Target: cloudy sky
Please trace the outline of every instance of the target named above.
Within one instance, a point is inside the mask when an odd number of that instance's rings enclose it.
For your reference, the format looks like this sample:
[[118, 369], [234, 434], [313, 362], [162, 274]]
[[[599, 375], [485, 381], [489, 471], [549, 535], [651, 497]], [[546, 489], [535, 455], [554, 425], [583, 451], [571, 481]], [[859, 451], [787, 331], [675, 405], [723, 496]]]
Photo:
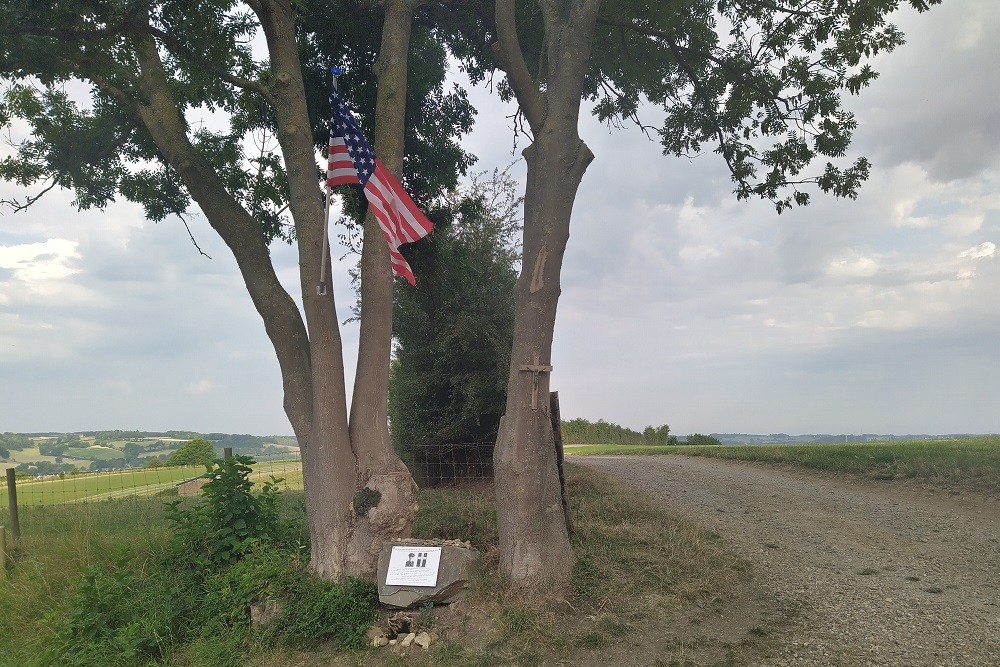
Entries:
[[[909, 43], [876, 63], [882, 78], [850, 104], [861, 124], [851, 154], [869, 156], [875, 169], [856, 202], [815, 196], [813, 205], [777, 216], [768, 202], [737, 202], [719, 157], [711, 154], [695, 159], [671, 159], [636, 131], [611, 131], [588, 118], [580, 130], [597, 157], [584, 178], [572, 222], [552, 361], [564, 417], [602, 418], [633, 427], [669, 423], [673, 432], [994, 433], [1000, 429], [1000, 131], [1000, 5], [994, 0], [949, 0], [926, 15], [903, 12], [896, 18]], [[212, 259], [197, 254], [179, 220], [146, 223], [139, 208], [122, 203], [104, 211], [76, 212], [71, 194], [53, 191], [27, 213], [0, 215], [0, 431], [67, 431], [110, 428], [165, 429], [281, 434], [292, 432], [282, 411], [278, 365], [226, 248], [200, 217], [189, 221], [199, 244]], [[472, 95], [481, 110], [477, 130], [466, 142], [485, 170], [514, 160], [508, 110], [481, 89]], [[298, 281], [292, 248], [279, 245], [272, 250], [280, 274], [293, 292]], [[338, 305], [346, 311], [352, 299], [345, 260], [336, 271]], [[353, 373], [358, 328], [345, 326], [345, 361]], [[0, 183], [0, 197], [23, 196], [25, 191]]]

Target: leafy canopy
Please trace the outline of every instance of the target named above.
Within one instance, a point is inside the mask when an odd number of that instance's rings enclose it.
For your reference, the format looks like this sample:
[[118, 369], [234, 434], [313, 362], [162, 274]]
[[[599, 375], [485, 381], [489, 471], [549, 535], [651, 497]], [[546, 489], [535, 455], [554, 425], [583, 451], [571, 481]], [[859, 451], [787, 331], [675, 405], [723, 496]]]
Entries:
[[[9, 84], [0, 102], [0, 125], [11, 127], [17, 118], [27, 123], [27, 135], [15, 139], [16, 152], [0, 161], [0, 178], [26, 186], [72, 189], [78, 209], [102, 208], [119, 197], [141, 204], [149, 220], [187, 214], [192, 202], [176, 171], [160, 153], [135, 113], [135, 105], [144, 103], [138, 88], [136, 50], [152, 39], [163, 59], [173, 96], [195, 148], [212, 165], [228, 191], [258, 223], [264, 239], [290, 238], [287, 179], [275, 136], [275, 120], [270, 95], [277, 73], [253, 51], [260, 33], [255, 14], [234, 0], [208, 0], [198, 3], [198, 20], [190, 20], [191, 3], [175, 0], [139, 4], [99, 0], [64, 0], [52, 3], [11, 0], [0, 2], [0, 78]], [[334, 4], [321, 0], [298, 1], [298, 39], [316, 151], [326, 149], [330, 63], [345, 65], [340, 87], [353, 102], [370, 137], [376, 84], [370, 69], [379, 47], [381, 19], [374, 5], [347, 0]], [[405, 184], [419, 203], [453, 186], [474, 158], [462, 149], [457, 138], [471, 128], [473, 110], [462, 90], [445, 90], [446, 51], [427, 27], [414, 31], [407, 101]], [[31, 204], [37, 196], [6, 203], [18, 209]], [[348, 190], [353, 212], [359, 213], [356, 197]]]
[[[615, 128], [633, 124], [662, 145], [665, 155], [694, 156], [709, 150], [721, 155], [730, 170], [738, 199], [759, 197], [771, 200], [779, 211], [809, 202], [808, 186], [841, 197], [856, 197], [860, 184], [869, 175], [870, 163], [864, 158], [846, 161], [847, 149], [857, 125], [854, 115], [843, 108], [842, 96], [857, 94], [879, 76], [865, 60], [904, 44], [903, 33], [886, 19], [903, 4], [923, 12], [942, 0], [674, 0], [658, 2], [643, 0], [601, 0], [584, 94], [595, 115]], [[518, 1], [516, 16], [521, 53], [544, 98], [548, 89], [547, 53], [560, 34], [545, 34], [543, 3]], [[494, 62], [489, 53], [474, 48], [477, 30], [467, 27], [455, 49], [474, 81], [490, 78]], [[657, 105], [664, 111], [664, 121], [658, 128], [644, 123], [642, 113], [645, 104]], [[513, 96], [513, 89], [503, 80], [498, 89], [507, 100]], [[492, 37], [496, 30], [488, 23], [478, 28]], [[565, 2], [562, 13], [568, 16], [576, 3]]]
[[171, 466], [192, 465], [209, 465], [216, 459], [213, 444], [203, 438], [194, 438], [183, 445], [168, 457], [166, 464]]

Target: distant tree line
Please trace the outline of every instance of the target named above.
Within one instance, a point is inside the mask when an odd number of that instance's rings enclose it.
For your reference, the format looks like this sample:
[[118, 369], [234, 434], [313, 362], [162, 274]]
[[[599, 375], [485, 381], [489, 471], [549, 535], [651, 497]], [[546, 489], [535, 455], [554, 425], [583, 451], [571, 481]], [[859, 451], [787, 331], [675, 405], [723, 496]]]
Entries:
[[686, 445], [721, 445], [722, 443], [719, 439], [713, 436], [695, 433], [688, 436], [686, 440]]
[[[59, 432], [23, 434], [6, 432], [0, 434], [0, 459], [9, 460], [12, 452], [36, 447], [42, 457], [54, 457], [54, 461], [33, 461], [21, 463], [17, 469], [19, 474], [42, 475], [70, 472], [77, 469], [73, 464], [63, 462], [64, 458], [90, 461], [89, 471], [99, 470], [207, 463], [216, 457], [212, 451], [230, 447], [235, 453], [255, 455], [262, 454], [268, 445], [279, 441], [285, 444], [295, 444], [295, 438], [241, 434], [210, 433], [204, 436], [195, 432], [185, 431], [150, 432], [117, 429], [113, 430], [64, 433]], [[198, 441], [198, 455], [189, 456], [189, 447], [181, 457], [174, 456], [193, 441]], [[166, 450], [176, 450], [168, 456], [148, 456], [152, 452], [162, 452]]]
[[18, 451], [29, 448], [33, 445], [32, 439], [26, 435], [7, 432], [0, 434], [0, 446], [7, 450], [13, 450]]
[[36, 461], [20, 463], [16, 469], [18, 475], [23, 476], [27, 475], [32, 476], [60, 474], [78, 472], [76, 465], [65, 463], [56, 463], [45, 461]]
[[653, 426], [647, 426], [642, 433], [626, 427], [599, 419], [596, 423], [582, 418], [562, 421], [563, 440], [567, 444], [610, 444], [633, 445], [655, 445], [676, 444], [676, 437], [669, 435], [669, 425]]

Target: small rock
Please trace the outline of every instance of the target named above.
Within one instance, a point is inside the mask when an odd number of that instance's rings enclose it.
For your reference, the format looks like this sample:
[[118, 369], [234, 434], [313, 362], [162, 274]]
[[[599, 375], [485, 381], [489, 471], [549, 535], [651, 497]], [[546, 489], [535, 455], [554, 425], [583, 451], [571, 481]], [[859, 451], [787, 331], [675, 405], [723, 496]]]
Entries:
[[414, 637], [413, 643], [426, 650], [432, 642], [431, 638], [429, 634], [425, 632], [421, 632]]
[[416, 637], [416, 633], [411, 632], [405, 636], [405, 638], [400, 641], [400, 646], [407, 647], [411, 645], [414, 641]]
[[251, 626], [256, 629], [261, 627], [280, 617], [283, 613], [280, 603], [274, 599], [269, 598], [259, 602], [250, 605], [250, 610]]
[[372, 638], [372, 646], [377, 648], [388, 645], [392, 641], [394, 642], [395, 640], [389, 640], [387, 636], [383, 635], [379, 637]]

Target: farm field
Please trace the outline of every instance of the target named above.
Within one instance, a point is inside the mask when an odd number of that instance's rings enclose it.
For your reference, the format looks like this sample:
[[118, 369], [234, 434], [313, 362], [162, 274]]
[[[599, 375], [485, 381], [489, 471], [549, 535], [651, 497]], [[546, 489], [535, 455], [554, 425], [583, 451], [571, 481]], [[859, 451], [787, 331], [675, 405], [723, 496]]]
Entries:
[[995, 493], [1000, 492], [1000, 434], [957, 438], [899, 441], [879, 441], [839, 444], [687, 446], [566, 445], [566, 454], [579, 456], [596, 455], [636, 455], [667, 454], [721, 458], [776, 464], [789, 464], [831, 473], [856, 475], [877, 480], [903, 479], [923, 481], [942, 486], [954, 486]]
[[21, 450], [10, 450], [10, 461], [17, 463], [40, 461], [54, 462], [56, 457], [41, 455], [37, 447], [34, 447]]
[[[96, 501], [135, 496], [151, 496], [172, 490], [181, 482], [204, 474], [205, 466], [191, 466], [148, 468], [66, 475], [61, 478], [31, 479], [20, 478], [17, 482], [18, 507], [36, 505], [51, 505], [89, 501]], [[254, 465], [253, 481], [262, 482], [272, 476], [284, 479], [280, 487], [289, 490], [300, 490], [302, 486], [301, 463], [297, 460], [264, 461]], [[0, 508], [7, 507], [8, 501], [5, 488], [0, 495]], [[0, 487], [6, 487], [5, 481]]]

